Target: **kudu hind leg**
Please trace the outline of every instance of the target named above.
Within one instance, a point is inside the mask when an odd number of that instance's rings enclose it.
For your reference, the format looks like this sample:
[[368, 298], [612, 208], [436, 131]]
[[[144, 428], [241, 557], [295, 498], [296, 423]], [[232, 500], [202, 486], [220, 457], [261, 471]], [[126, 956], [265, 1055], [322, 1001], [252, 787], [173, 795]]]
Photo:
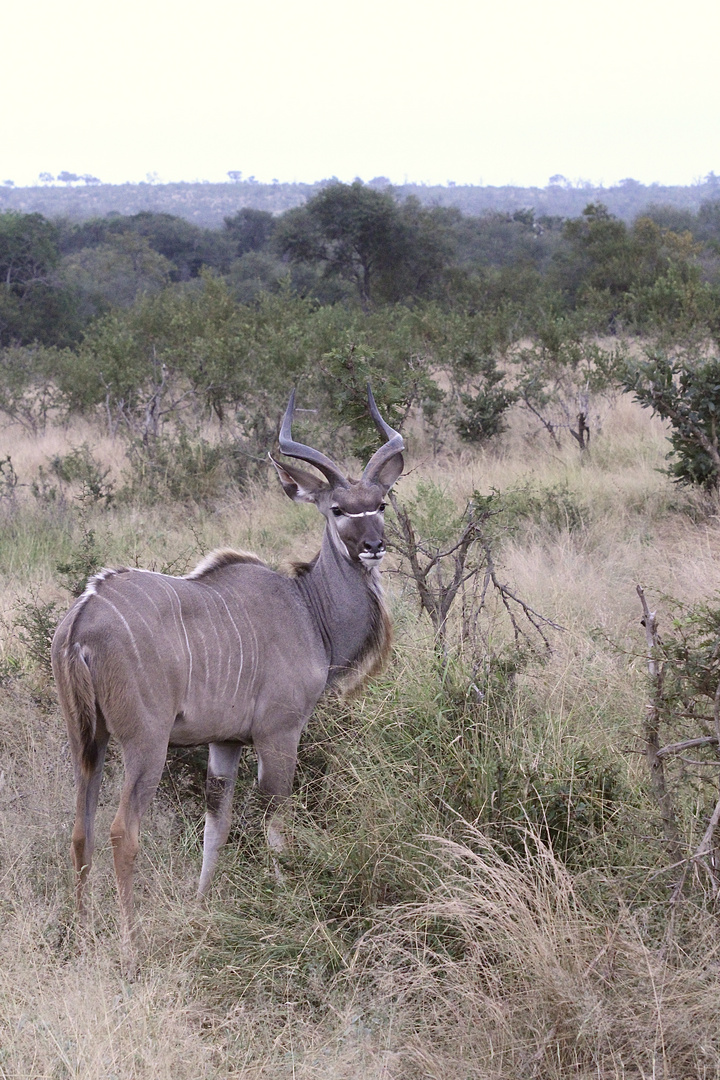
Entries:
[[139, 845], [140, 822], [155, 794], [163, 771], [167, 750], [167, 743], [159, 746], [125, 748], [125, 777], [119, 806], [110, 830], [116, 879], [119, 898], [123, 965], [129, 973], [134, 965], [134, 911], [133, 890], [134, 868]]
[[84, 773], [78, 759], [75, 766], [76, 776], [76, 814], [72, 834], [70, 855], [75, 872], [75, 886], [76, 908], [82, 924], [86, 922], [85, 887], [91, 867], [95, 843], [95, 821], [108, 738], [107, 731], [99, 726], [96, 734], [97, 756], [96, 763], [92, 773], [88, 776]]
[[206, 812], [203, 847], [203, 859], [198, 891], [198, 898], [203, 898], [208, 891], [218, 860], [220, 848], [226, 843], [231, 825], [233, 793], [235, 786], [242, 749], [242, 744], [236, 742], [210, 743], [206, 789]]

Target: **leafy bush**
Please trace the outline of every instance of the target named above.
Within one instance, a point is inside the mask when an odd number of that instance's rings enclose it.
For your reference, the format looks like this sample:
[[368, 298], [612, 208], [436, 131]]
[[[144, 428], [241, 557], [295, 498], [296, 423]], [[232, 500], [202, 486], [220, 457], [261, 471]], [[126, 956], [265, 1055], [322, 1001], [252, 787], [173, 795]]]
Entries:
[[503, 493], [504, 516], [511, 527], [524, 521], [529, 520], [553, 532], [558, 532], [564, 529], [573, 532], [582, 529], [587, 523], [587, 509], [576, 493], [569, 488], [567, 480], [545, 487], [536, 487], [528, 483], [509, 490]]
[[675, 358], [660, 352], [650, 352], [645, 362], [628, 365], [622, 377], [622, 384], [644, 408], [648, 408], [670, 423], [671, 462], [668, 472], [678, 482], [700, 486], [707, 489], [717, 489], [720, 479], [720, 450], [718, 424], [720, 417], [720, 356], [705, 358], [689, 352]]
[[9, 346], [0, 350], [0, 410], [9, 420], [20, 425], [34, 436], [45, 429], [49, 417], [58, 404], [57, 388], [54, 382], [54, 376], [62, 362], [70, 354], [54, 348], [35, 345], [29, 346]]
[[18, 639], [25, 648], [28, 656], [47, 676], [51, 674], [50, 648], [57, 623], [61, 613], [61, 608], [55, 601], [41, 602], [34, 594], [29, 599], [18, 602], [14, 624], [18, 631]]
[[74, 546], [69, 558], [56, 565], [56, 570], [60, 583], [76, 598], [80, 596], [85, 589], [88, 579], [100, 569], [103, 561], [97, 545], [95, 532], [88, 524], [88, 505], [84, 504], [81, 508], [79, 517], [81, 534], [80, 539]]
[[138, 439], [131, 443], [129, 449], [129, 477], [119, 496], [125, 501], [152, 502], [156, 500], [207, 503], [213, 500], [232, 483], [243, 484], [253, 473], [256, 463], [251, 456], [242, 453], [240, 446], [229, 439], [215, 442], [194, 435], [182, 426], [175, 431], [163, 434], [148, 443]]
[[107, 508], [114, 499], [113, 484], [107, 480], [111, 470], [104, 467], [95, 457], [88, 443], [84, 442], [65, 455], [55, 455], [50, 462], [50, 469], [59, 480], [67, 484], [79, 483], [81, 490], [81, 499], [84, 504], [91, 503], [104, 504]]
[[496, 358], [492, 356], [477, 358], [471, 353], [466, 353], [463, 358], [466, 371], [476, 384], [471, 392], [461, 392], [459, 396], [462, 410], [455, 420], [455, 427], [461, 438], [468, 442], [479, 444], [484, 443], [506, 430], [505, 413], [517, 399], [517, 393], [506, 386], [506, 374], [499, 369]]

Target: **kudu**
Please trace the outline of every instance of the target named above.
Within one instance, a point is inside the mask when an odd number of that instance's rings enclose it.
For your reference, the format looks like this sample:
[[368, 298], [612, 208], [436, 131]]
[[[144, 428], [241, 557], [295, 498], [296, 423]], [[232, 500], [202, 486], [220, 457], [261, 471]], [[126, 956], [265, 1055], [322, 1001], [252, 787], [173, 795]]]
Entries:
[[372, 457], [359, 480], [351, 480], [324, 454], [291, 439], [294, 390], [281, 425], [279, 447], [284, 455], [311, 463], [326, 479], [271, 459], [286, 493], [292, 500], [315, 503], [327, 522], [317, 558], [290, 577], [274, 572], [253, 555], [227, 550], [214, 551], [184, 578], [136, 569], [105, 569], [96, 574], [57, 628], [52, 645], [53, 669], [69, 735], [78, 798], [70, 852], [76, 875], [76, 901], [82, 918], [84, 888], [93, 857], [95, 816], [106, 749], [111, 735], [121, 745], [125, 774], [120, 803], [110, 831], [118, 890], [125, 956], [132, 955], [133, 917], [132, 883], [141, 819], [158, 787], [169, 747], [209, 743], [204, 848], [198, 895], [206, 894], [230, 826], [232, 797], [243, 745], [253, 744], [258, 760], [258, 787], [268, 800], [266, 823], [268, 844], [277, 851], [285, 847], [280, 810], [291, 791], [300, 736], [321, 694], [329, 685], [349, 689], [380, 669], [390, 648], [391, 628], [383, 602], [377, 569], [384, 555], [384, 497], [403, 469], [403, 437], [384, 422], [368, 387], [370, 413], [386, 441]]

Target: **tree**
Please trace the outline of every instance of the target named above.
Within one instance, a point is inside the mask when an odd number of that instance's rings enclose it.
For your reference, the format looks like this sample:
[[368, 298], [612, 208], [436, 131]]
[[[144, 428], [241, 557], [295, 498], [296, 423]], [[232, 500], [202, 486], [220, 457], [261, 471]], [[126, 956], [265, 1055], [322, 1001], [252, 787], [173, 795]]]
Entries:
[[587, 291], [604, 294], [608, 297], [608, 313], [610, 318], [617, 316], [619, 298], [630, 289], [633, 279], [633, 269], [627, 225], [609, 213], [606, 205], [591, 203], [584, 209], [581, 217], [567, 221], [562, 232], [567, 247], [557, 254], [555, 274], [561, 289], [565, 294], [571, 307], [575, 307]]
[[275, 229], [275, 219], [271, 213], [249, 207], [244, 207], [232, 216], [224, 217], [224, 233], [236, 244], [235, 252], [237, 256], [241, 256], [249, 252], [260, 251], [268, 245]]
[[645, 408], [649, 408], [671, 424], [671, 462], [668, 473], [678, 482], [700, 486], [709, 489], [717, 489], [720, 483], [720, 356], [705, 358], [687, 355], [673, 359], [661, 353], [650, 353], [646, 361], [627, 368], [622, 380], [624, 388], [634, 393], [636, 400]]
[[47, 282], [49, 273], [58, 262], [58, 229], [39, 213], [23, 214], [12, 211], [6, 211], [0, 215], [0, 278], [6, 287], [26, 288], [39, 281]]
[[[630, 228], [611, 214], [603, 204], [588, 204], [581, 217], [566, 222], [563, 232], [565, 245], [556, 255], [551, 277], [562, 292], [568, 307], [585, 310], [598, 329], [614, 331], [622, 325], [651, 330], [659, 317], [667, 328], [680, 314], [685, 324], [695, 316], [695, 290], [700, 274], [697, 257], [701, 249], [689, 231], [675, 232], [649, 216], [639, 216]], [[661, 307], [668, 302], [667, 318]]]
[[350, 185], [335, 182], [329, 185], [302, 208], [288, 212], [279, 224], [277, 240], [280, 251], [293, 261], [323, 263], [325, 275], [337, 275], [354, 283], [363, 306], [367, 307], [374, 301], [396, 301], [427, 290], [429, 280], [440, 271], [448, 259], [448, 244], [440, 226], [441, 217], [422, 208], [417, 200], [409, 200], [400, 206], [390, 190], [377, 191], [356, 181]]
[[173, 267], [169, 260], [151, 248], [147, 238], [134, 232], [117, 235], [110, 235], [107, 242], [94, 247], [88, 247], [67, 256], [62, 261], [60, 273], [62, 279], [78, 298], [81, 314], [87, 320], [114, 306], [128, 307], [141, 296], [158, 292], [168, 284]]
[[396, 251], [401, 242], [401, 229], [396, 202], [389, 193], [366, 189], [359, 181], [349, 185], [335, 183], [330, 185], [307, 204], [305, 222], [310, 228], [300, 230], [299, 234], [286, 234], [281, 240], [285, 254], [302, 259], [321, 259], [326, 265], [327, 271], [348, 278], [356, 284], [361, 301], [366, 306], [370, 303], [374, 277], [383, 267], [397, 261]]
[[216, 230], [205, 229], [174, 215], [145, 211], [125, 219], [132, 230], [147, 239], [151, 247], [173, 263], [175, 268], [171, 275], [174, 280], [187, 280], [199, 276], [202, 268], [208, 266], [223, 272], [228, 270], [232, 254], [231, 247], [226, 238]]
[[130, 216], [114, 215], [74, 224], [61, 223], [60, 241], [62, 253], [66, 255], [102, 245], [114, 244], [119, 237], [132, 235], [148, 244], [151, 249], [169, 261], [171, 280], [185, 281], [198, 276], [205, 265], [224, 273], [228, 270], [233, 256], [232, 242], [219, 231], [200, 227], [184, 219], [170, 214], [144, 211]]
[[74, 317], [71, 296], [58, 285], [54, 275], [59, 259], [58, 241], [59, 229], [39, 213], [25, 214], [9, 211], [0, 214], [0, 345], [29, 343], [36, 340], [46, 344], [58, 343], [65, 344], [74, 334]]

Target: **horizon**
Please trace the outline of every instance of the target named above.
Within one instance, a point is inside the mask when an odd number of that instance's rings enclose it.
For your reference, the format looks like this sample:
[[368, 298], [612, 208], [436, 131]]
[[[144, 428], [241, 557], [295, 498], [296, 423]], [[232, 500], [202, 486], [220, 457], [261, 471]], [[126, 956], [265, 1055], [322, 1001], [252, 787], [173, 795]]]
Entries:
[[75, 177], [71, 180], [62, 180], [45, 172], [46, 179], [37, 178], [29, 183], [16, 183], [10, 178], [0, 181], [0, 187], [8, 190], [41, 189], [54, 188], [60, 190], [84, 190], [102, 186], [118, 187], [127, 186], [149, 186], [160, 187], [176, 184], [199, 185], [225, 185], [230, 187], [243, 184], [255, 184], [263, 186], [313, 186], [337, 183], [349, 184], [359, 182], [366, 186], [376, 185], [383, 181], [390, 188], [413, 187], [439, 187], [448, 190], [455, 188], [514, 188], [530, 190], [546, 190], [555, 186], [570, 191], [595, 190], [608, 190], [636, 185], [646, 188], [700, 187], [720, 180], [713, 170], [686, 183], [673, 183], [660, 180], [645, 182], [629, 176], [609, 183], [595, 182], [580, 178], [574, 180], [554, 173], [545, 183], [533, 184], [462, 182], [449, 179], [443, 182], [431, 182], [406, 178], [400, 182], [395, 182], [384, 176], [377, 176], [367, 180], [357, 176], [348, 181], [334, 175], [311, 180], [260, 179], [253, 174], [232, 179], [228, 170], [223, 178], [167, 179], [148, 173], [140, 180], [127, 179], [116, 181], [106, 181], [101, 177], [73, 174], [68, 170], [60, 170]]

